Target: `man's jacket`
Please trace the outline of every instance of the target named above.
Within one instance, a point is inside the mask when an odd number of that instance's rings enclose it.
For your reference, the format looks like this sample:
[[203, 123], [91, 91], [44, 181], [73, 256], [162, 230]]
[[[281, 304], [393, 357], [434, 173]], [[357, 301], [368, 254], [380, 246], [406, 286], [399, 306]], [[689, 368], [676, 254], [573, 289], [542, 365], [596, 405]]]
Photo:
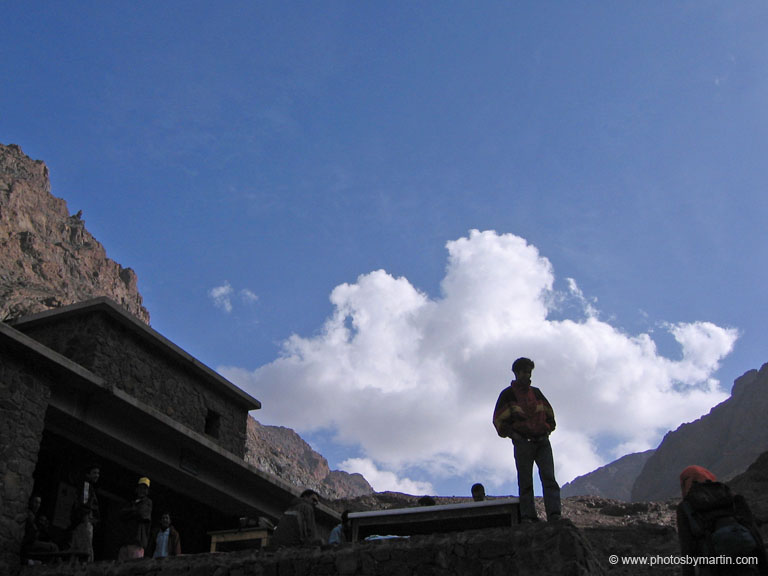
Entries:
[[503, 390], [498, 399], [494, 410], [493, 423], [499, 436], [513, 438], [517, 436], [530, 440], [540, 439], [549, 435], [556, 427], [554, 412], [550, 404], [538, 388], [531, 386], [519, 386], [514, 380], [511, 385]]

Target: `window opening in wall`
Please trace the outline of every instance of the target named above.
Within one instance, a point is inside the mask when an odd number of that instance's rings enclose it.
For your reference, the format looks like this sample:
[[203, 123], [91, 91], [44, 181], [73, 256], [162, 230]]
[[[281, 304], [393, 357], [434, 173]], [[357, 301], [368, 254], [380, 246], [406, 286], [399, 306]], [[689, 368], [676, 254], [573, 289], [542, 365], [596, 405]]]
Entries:
[[206, 417], [205, 424], [205, 434], [210, 436], [214, 438], [219, 438], [220, 429], [221, 421], [221, 416], [214, 411], [209, 409]]

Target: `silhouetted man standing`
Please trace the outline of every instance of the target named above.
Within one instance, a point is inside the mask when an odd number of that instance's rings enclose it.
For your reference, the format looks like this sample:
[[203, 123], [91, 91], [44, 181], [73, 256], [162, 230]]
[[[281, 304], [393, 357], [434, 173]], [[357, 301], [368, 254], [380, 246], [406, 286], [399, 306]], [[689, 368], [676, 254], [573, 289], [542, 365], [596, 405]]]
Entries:
[[76, 500], [73, 505], [72, 516], [72, 531], [69, 548], [87, 553], [89, 562], [93, 562], [94, 558], [93, 541], [94, 526], [100, 522], [100, 512], [99, 503], [96, 491], [96, 486], [100, 477], [100, 465], [93, 463], [86, 468], [84, 477], [77, 490]]
[[496, 404], [492, 421], [500, 437], [509, 437], [513, 441], [518, 481], [521, 522], [534, 522], [538, 520], [534, 504], [533, 481], [533, 463], [537, 465], [543, 489], [546, 514], [549, 521], [558, 520], [561, 515], [560, 488], [555, 478], [553, 457], [549, 436], [556, 426], [553, 409], [543, 394], [538, 388], [531, 386], [531, 376], [535, 365], [533, 361], [527, 358], [518, 358], [513, 364], [512, 369], [515, 375], [515, 380], [501, 392]]

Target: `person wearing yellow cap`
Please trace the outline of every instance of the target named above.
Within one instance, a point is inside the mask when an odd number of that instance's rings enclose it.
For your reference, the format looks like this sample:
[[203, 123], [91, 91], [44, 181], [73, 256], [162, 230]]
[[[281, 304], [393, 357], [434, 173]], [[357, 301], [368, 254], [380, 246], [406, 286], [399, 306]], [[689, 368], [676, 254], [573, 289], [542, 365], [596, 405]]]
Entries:
[[137, 558], [143, 558], [145, 549], [148, 543], [152, 511], [152, 501], [148, 496], [151, 480], [147, 477], [140, 477], [136, 486], [135, 499], [124, 507], [119, 514], [122, 523], [121, 542], [121, 547], [118, 554], [118, 561], [122, 561]]

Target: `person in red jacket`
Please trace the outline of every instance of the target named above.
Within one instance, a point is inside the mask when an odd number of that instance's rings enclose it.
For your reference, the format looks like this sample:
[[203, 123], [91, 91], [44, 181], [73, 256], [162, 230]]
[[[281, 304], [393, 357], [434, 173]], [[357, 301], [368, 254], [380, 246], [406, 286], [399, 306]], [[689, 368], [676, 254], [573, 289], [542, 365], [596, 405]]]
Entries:
[[533, 463], [537, 465], [543, 490], [545, 508], [548, 521], [558, 520], [561, 516], [560, 488], [555, 477], [554, 462], [549, 436], [556, 426], [554, 412], [550, 404], [538, 388], [531, 386], [531, 376], [535, 365], [533, 361], [527, 358], [518, 358], [513, 364], [512, 369], [516, 378], [500, 394], [494, 410], [493, 423], [499, 436], [510, 438], [513, 442], [518, 481], [521, 522], [534, 522], [538, 520], [534, 504], [533, 481]]

